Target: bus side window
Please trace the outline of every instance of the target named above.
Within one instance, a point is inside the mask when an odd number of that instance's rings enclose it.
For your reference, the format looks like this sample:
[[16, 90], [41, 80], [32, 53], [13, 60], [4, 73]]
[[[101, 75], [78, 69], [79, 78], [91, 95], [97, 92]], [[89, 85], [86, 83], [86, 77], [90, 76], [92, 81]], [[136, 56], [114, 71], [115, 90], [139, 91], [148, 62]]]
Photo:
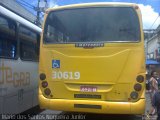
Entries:
[[0, 57], [6, 58], [10, 58], [15, 59], [17, 54], [16, 55], [17, 51], [17, 47], [16, 32], [16, 23], [13, 21], [5, 17], [1, 16], [0, 17]]
[[24, 26], [20, 26], [19, 32], [20, 46], [20, 57], [22, 60], [37, 61], [37, 55], [36, 51], [37, 43], [37, 33]]

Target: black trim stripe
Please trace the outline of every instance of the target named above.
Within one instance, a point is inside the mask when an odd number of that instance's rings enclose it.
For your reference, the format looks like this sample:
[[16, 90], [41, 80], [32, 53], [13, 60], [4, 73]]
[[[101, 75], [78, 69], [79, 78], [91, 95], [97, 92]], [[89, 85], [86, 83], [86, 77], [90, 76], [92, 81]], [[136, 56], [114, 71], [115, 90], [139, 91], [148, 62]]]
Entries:
[[97, 109], [101, 109], [103, 107], [100, 105], [95, 105], [83, 104], [74, 104], [74, 108], [86, 108]]
[[101, 95], [97, 95], [85, 94], [74, 94], [74, 98], [90, 98], [95, 99], [93, 98], [97, 99], [101, 99]]

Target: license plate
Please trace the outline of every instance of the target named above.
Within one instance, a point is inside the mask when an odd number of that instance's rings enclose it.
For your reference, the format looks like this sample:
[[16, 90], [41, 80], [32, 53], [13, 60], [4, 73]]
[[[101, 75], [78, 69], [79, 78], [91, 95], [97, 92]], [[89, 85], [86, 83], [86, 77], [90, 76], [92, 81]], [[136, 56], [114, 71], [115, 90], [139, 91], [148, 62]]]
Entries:
[[97, 87], [89, 86], [80, 86], [80, 91], [83, 92], [96, 92], [97, 91]]

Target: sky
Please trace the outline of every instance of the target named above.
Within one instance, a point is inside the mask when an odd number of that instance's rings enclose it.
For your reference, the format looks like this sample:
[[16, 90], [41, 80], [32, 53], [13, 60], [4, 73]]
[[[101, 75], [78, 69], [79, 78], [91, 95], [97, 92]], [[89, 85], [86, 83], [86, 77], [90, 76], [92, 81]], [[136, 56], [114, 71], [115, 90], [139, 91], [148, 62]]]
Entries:
[[[156, 29], [160, 23], [160, 0], [47, 0], [47, 1], [49, 5], [49, 7], [55, 7], [64, 5], [73, 4], [81, 3], [96, 2], [123, 2], [136, 3], [138, 4], [140, 8], [142, 13], [143, 29]], [[37, 6], [38, 0], [21, 0], [24, 1], [34, 6]], [[39, 0], [42, 1], [44, 0]], [[16, 0], [18, 1], [20, 0]]]

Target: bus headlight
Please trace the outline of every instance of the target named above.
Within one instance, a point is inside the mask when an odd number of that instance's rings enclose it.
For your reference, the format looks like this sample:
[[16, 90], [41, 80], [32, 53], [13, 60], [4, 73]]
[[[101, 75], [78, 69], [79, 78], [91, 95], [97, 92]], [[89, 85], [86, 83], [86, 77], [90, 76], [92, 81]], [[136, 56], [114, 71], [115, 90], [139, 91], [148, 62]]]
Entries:
[[134, 85], [135, 92], [136, 91], [141, 91], [142, 87], [142, 85], [138, 83]]
[[47, 96], [51, 94], [51, 90], [48, 88], [47, 87], [44, 91], [45, 95], [47, 95]]
[[142, 75], [138, 75], [136, 79], [138, 81], [136, 82], [142, 83], [144, 81], [144, 77]]
[[46, 75], [43, 73], [41, 73], [40, 76], [40, 80], [45, 80], [46, 79]]
[[137, 99], [138, 97], [138, 93], [134, 91], [130, 94], [130, 97], [133, 99]]
[[44, 81], [42, 83], [42, 87], [45, 88], [48, 86], [48, 82]]

